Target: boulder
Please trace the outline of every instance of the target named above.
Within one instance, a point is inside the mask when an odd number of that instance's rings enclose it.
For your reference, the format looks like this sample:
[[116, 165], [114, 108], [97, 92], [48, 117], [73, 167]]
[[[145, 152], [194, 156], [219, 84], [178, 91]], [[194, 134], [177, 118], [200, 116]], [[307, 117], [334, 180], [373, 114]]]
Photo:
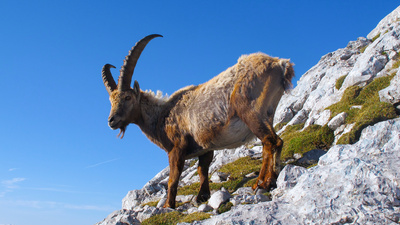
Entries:
[[134, 212], [130, 210], [122, 209], [123, 210], [118, 210], [112, 213], [106, 218], [101, 222], [94, 224], [97, 225], [139, 225], [141, 224], [140, 221], [135, 218], [132, 214], [134, 214]]
[[272, 199], [268, 196], [264, 195], [238, 195], [231, 198], [230, 201], [234, 206], [242, 204], [256, 204], [262, 202], [270, 201]]
[[394, 105], [400, 103], [400, 70], [398, 70], [396, 74], [391, 81], [389, 86], [387, 88], [383, 89], [380, 91], [379, 92], [380, 101], [390, 103]]
[[326, 154], [326, 151], [319, 149], [316, 149], [309, 151], [303, 154], [303, 157], [297, 160], [297, 163], [301, 165], [310, 165], [318, 163], [319, 158], [325, 154]]
[[199, 206], [198, 209], [199, 212], [208, 212], [213, 210], [213, 209], [210, 205], [206, 204], [203, 204]]
[[334, 131], [343, 124], [344, 124], [345, 120], [347, 116], [347, 113], [345, 112], [341, 112], [343, 113], [340, 113], [334, 117], [328, 122], [328, 126], [330, 129]]
[[229, 175], [229, 174], [221, 172], [218, 172], [218, 171], [214, 173], [213, 174], [210, 179], [213, 183], [220, 183], [226, 181]]
[[211, 195], [210, 200], [209, 198], [208, 205], [215, 209], [218, 209], [221, 204], [227, 202], [230, 198], [231, 197], [230, 193], [223, 188], [222, 189], [218, 191]]

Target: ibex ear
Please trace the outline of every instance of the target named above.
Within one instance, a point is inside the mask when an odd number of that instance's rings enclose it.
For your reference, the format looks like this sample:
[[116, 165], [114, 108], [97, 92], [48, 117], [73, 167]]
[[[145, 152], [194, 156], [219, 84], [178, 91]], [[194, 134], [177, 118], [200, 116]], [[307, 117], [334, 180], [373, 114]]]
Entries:
[[139, 84], [135, 79], [134, 84], [133, 91], [136, 96], [138, 96], [140, 92], [140, 89]]

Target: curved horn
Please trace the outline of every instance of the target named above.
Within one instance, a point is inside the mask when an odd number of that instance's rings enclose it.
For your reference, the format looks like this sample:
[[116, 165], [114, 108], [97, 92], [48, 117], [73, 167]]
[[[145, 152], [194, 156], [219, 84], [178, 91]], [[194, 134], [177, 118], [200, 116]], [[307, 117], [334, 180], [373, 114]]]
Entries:
[[102, 76], [103, 82], [106, 88], [109, 95], [111, 95], [112, 91], [116, 89], [117, 87], [117, 86], [113, 78], [111, 73], [110, 68], [116, 68], [116, 67], [110, 64], [105, 64], [102, 69]]
[[143, 50], [150, 40], [151, 40], [156, 37], [164, 37], [161, 35], [157, 34], [153, 34], [145, 37], [135, 44], [135, 45], [129, 52], [124, 61], [124, 65], [122, 67], [120, 71], [120, 75], [118, 81], [118, 89], [122, 90], [126, 90], [130, 88], [133, 73], [137, 62]]

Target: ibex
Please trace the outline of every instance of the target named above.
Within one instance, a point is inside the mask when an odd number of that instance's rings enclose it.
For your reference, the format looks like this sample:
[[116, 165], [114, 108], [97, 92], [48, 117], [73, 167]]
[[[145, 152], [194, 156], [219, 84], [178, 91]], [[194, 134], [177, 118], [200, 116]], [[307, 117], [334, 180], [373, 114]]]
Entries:
[[196, 199], [199, 203], [207, 201], [210, 196], [208, 173], [214, 150], [238, 147], [257, 137], [261, 140], [263, 146], [262, 167], [253, 189], [268, 190], [276, 186], [276, 181], [280, 168], [280, 157], [283, 141], [275, 132], [272, 125], [276, 108], [285, 90], [291, 86], [291, 80], [294, 75], [293, 64], [287, 59], [274, 58], [262, 53], [258, 53], [241, 56], [236, 64], [204, 84], [182, 88], [174, 93], [168, 99], [160, 99], [150, 93], [141, 90], [136, 79], [131, 89], [131, 80], [137, 62], [143, 50], [150, 40], [161, 35], [155, 34], [145, 37], [135, 44], [127, 56], [121, 69], [117, 85], [112, 76], [109, 68], [116, 68], [109, 64], [104, 65], [102, 72], [103, 82], [110, 96], [111, 108], [108, 123], [111, 129], [120, 129], [119, 135], [123, 136], [129, 123], [137, 124], [143, 132], [150, 140], [168, 153], [170, 172], [169, 176], [167, 200], [164, 207], [175, 208], [175, 201], [179, 179], [184, 167], [184, 160], [198, 156], [198, 173], [200, 177], [200, 189]]

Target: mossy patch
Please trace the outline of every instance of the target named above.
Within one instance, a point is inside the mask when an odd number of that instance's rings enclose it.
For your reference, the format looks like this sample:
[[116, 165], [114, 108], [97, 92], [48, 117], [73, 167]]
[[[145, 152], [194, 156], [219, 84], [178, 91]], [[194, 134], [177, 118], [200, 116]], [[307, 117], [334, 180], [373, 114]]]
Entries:
[[146, 205], [156, 207], [159, 201], [152, 201], [154, 202], [149, 202], [141, 204], [141, 206], [145, 206]]
[[190, 167], [194, 166], [197, 162], [199, 160], [192, 160], [189, 165], [189, 167]]
[[366, 49], [368, 46], [367, 44], [366, 46], [362, 47], [359, 49], [360, 53], [364, 53]]
[[335, 87], [338, 91], [340, 88], [341, 88], [344, 81], [347, 76], [348, 75], [345, 75], [340, 77], [336, 80]]
[[[366, 127], [385, 120], [394, 118], [397, 116], [394, 107], [388, 103], [380, 102], [379, 95], [379, 91], [390, 85], [390, 81], [393, 77], [393, 73], [392, 75], [375, 79], [369, 84], [363, 88], [358, 86], [353, 86], [346, 89], [341, 100], [337, 103], [330, 106], [327, 109], [331, 110], [331, 118], [342, 112], [346, 112], [348, 115], [346, 119], [346, 124], [355, 124], [351, 131], [345, 134], [338, 140], [337, 144], [352, 144], [358, 141], [362, 130]], [[362, 105], [361, 109], [351, 107], [356, 105]]]
[[197, 195], [200, 188], [200, 184], [199, 182], [195, 182], [190, 185], [182, 186], [184, 187], [179, 187], [178, 190], [177, 195]]
[[316, 149], [329, 149], [332, 144], [334, 140], [334, 136], [333, 132], [327, 125], [323, 126], [317, 125], [311, 125], [304, 129], [305, 130], [300, 131], [304, 125], [304, 124], [301, 125], [289, 126], [281, 136], [284, 142], [281, 157], [284, 161], [292, 158], [295, 153], [299, 153], [302, 154], [311, 150]]
[[153, 224], [162, 225], [174, 225], [178, 223], [184, 222], [189, 223], [210, 218], [210, 214], [206, 213], [199, 212], [190, 214], [184, 214], [177, 211], [172, 211], [174, 212], [159, 214], [151, 217], [147, 219], [142, 222], [142, 225], [155, 225]]
[[400, 67], [400, 53], [397, 53], [397, 58], [395, 62], [393, 63], [392, 68], [392, 69], [396, 69]]
[[254, 178], [253, 178], [247, 181], [247, 182], [243, 184], [243, 187], [252, 187], [255, 183], [256, 185], [257, 178], [258, 177]]
[[371, 39], [372, 41], [373, 42], [380, 37], [381, 33], [379, 33]]
[[232, 179], [237, 179], [242, 177], [247, 174], [254, 172], [258, 172], [261, 168], [261, 164], [262, 164], [261, 160], [259, 160], [249, 157], [243, 157], [231, 163], [225, 164], [227, 165], [222, 166], [219, 172], [228, 173], [231, 180]]
[[282, 123], [277, 123], [274, 127], [274, 129], [276, 132], [283, 128], [286, 124], [287, 125], [288, 122], [284, 122]]
[[[229, 163], [221, 167], [219, 172], [229, 173], [229, 180], [221, 183], [210, 183], [210, 190], [219, 190], [223, 187], [229, 191], [234, 192], [245, 184], [252, 179], [244, 176], [248, 174], [254, 172], [258, 172], [261, 168], [261, 164], [262, 164], [261, 160], [256, 159], [249, 157], [243, 157], [231, 163]], [[197, 195], [200, 188], [200, 183], [196, 181], [196, 183], [178, 188], [178, 195]]]
[[220, 206], [217, 210], [218, 213], [220, 214], [228, 211], [232, 208], [233, 204], [231, 202], [227, 202], [220, 205]]

